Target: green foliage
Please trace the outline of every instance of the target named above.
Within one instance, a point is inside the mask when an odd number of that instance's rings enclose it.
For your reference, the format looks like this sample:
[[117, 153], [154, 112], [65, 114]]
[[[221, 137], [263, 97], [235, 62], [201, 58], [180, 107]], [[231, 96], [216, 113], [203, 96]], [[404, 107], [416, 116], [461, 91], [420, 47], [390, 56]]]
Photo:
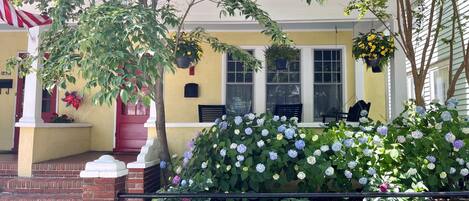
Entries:
[[268, 66], [272, 66], [274, 65], [276, 60], [279, 59], [284, 59], [288, 61], [291, 61], [297, 59], [298, 54], [299, 50], [291, 46], [287, 45], [285, 45], [273, 44], [265, 50], [265, 54], [267, 63]]
[[176, 53], [176, 57], [183, 57], [183, 56], [191, 58], [196, 64], [200, 59], [203, 53], [203, 51], [200, 45], [200, 39], [198, 38], [193, 37], [193, 35], [190, 35], [185, 32], [181, 32], [178, 40], [176, 40], [176, 34], [173, 38], [173, 41], [171, 41], [171, 45], [177, 43], [174, 41], [179, 41], [178, 42]]
[[351, 0], [348, 4], [344, 10], [345, 15], [350, 15], [350, 13], [354, 11], [358, 11], [359, 17], [360, 18], [364, 17], [367, 13], [371, 11], [375, 16], [381, 19], [385, 20], [389, 18], [391, 16], [387, 11], [389, 1], [387, 0]]
[[357, 37], [353, 39], [353, 46], [352, 51], [355, 59], [368, 59], [373, 60], [380, 59], [379, 66], [382, 67], [386, 66], [391, 58], [392, 58], [396, 49], [393, 37], [387, 36], [382, 32], [376, 32], [373, 30], [367, 33], [362, 33]]
[[5, 70], [11, 73], [16, 71], [14, 70], [18, 70], [18, 76], [22, 78], [32, 72], [31, 68], [28, 66], [31, 66], [32, 62], [33, 61], [31, 56], [26, 56], [25, 58], [15, 57], [7, 59], [6, 68]]

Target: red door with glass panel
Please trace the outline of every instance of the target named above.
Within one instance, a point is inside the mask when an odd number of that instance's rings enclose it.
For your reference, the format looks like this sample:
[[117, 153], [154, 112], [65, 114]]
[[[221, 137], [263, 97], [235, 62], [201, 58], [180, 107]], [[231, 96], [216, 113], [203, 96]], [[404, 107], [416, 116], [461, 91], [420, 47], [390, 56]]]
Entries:
[[125, 104], [119, 99], [117, 100], [116, 139], [116, 146], [115, 151], [120, 152], [138, 152], [145, 143], [147, 139], [147, 129], [143, 126], [149, 117], [149, 108], [145, 107], [142, 101], [140, 101], [136, 104], [130, 104], [132, 103]]

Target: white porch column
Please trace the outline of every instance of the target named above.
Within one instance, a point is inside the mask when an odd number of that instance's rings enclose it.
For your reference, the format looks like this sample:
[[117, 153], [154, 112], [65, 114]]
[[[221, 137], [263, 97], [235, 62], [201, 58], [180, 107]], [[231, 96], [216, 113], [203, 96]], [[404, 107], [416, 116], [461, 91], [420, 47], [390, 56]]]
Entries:
[[[355, 90], [355, 96], [357, 101], [360, 100], [364, 100], [365, 98], [365, 78], [364, 80], [365, 74], [366, 66], [362, 60], [361, 59], [355, 61]], [[370, 27], [369, 23], [358, 23], [354, 25], [354, 37], [357, 37], [362, 32], [364, 33], [369, 31]]]
[[[44, 123], [43, 119], [41, 118], [42, 96], [42, 92], [43, 88], [40, 79], [38, 79], [36, 72], [38, 69], [42, 68], [42, 59], [40, 56], [39, 59], [33, 61], [32, 66], [32, 73], [28, 74], [25, 78], [24, 98], [23, 113], [22, 118], [18, 121], [21, 123]], [[35, 56], [39, 55], [40, 37], [40, 33], [44, 31], [45, 27], [35, 27], [29, 29], [28, 46], [28, 53], [34, 57]]]
[[157, 117], [156, 110], [156, 103], [153, 101], [151, 101], [150, 106], [150, 112], [149, 117], [146, 123], [149, 124], [154, 125], [156, 121]]
[[259, 60], [262, 62], [262, 69], [261, 69], [253, 74], [254, 81], [253, 104], [253, 112], [258, 114], [265, 113], [266, 111], [266, 69], [266, 62], [264, 54], [265, 48], [266, 47], [255, 47], [254, 50], [254, 56]]
[[[407, 82], [406, 61], [406, 57], [401, 47], [396, 44], [397, 48], [393, 58], [390, 63], [390, 70], [388, 71], [390, 80], [388, 81], [389, 85], [389, 95], [391, 103], [389, 104], [390, 108], [390, 114], [391, 120], [398, 117], [399, 113], [403, 111], [404, 108], [403, 103], [408, 99], [407, 94]], [[391, 29], [395, 32], [397, 32], [397, 20], [393, 20], [390, 24], [391, 24]]]

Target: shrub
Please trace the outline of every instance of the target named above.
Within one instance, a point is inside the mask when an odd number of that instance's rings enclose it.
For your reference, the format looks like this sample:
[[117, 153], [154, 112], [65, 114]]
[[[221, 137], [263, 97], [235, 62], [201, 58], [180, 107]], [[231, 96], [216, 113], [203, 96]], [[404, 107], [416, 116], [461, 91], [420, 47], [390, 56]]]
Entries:
[[469, 143], [467, 138], [469, 131], [468, 124], [459, 117], [455, 109], [457, 102], [451, 100], [447, 106], [432, 103], [427, 109], [416, 106], [414, 102], [407, 103], [404, 112], [389, 125], [374, 122], [366, 117], [361, 117], [359, 126], [353, 127], [342, 122], [332, 124], [321, 134], [316, 134], [313, 130], [298, 129], [297, 120], [263, 114], [258, 116], [251, 114], [232, 118], [224, 116], [212, 127], [203, 131], [190, 145], [190, 150], [171, 167], [175, 176], [169, 178], [173, 186], [168, 191], [213, 192], [260, 192], [285, 191], [288, 185], [296, 187], [289, 191], [302, 192], [340, 192], [363, 191], [380, 192], [395, 191], [448, 191], [468, 189], [467, 184], [469, 150], [465, 144]]

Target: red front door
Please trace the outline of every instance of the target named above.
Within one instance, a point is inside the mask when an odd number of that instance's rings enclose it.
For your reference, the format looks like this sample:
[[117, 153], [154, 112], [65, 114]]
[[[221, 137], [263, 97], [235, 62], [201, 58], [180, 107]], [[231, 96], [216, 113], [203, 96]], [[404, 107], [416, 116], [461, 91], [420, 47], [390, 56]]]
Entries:
[[[51, 122], [53, 114], [56, 112], [56, 107], [57, 91], [55, 88], [50, 94], [47, 90], [43, 90], [42, 95], [42, 112], [41, 116], [45, 123]], [[15, 122], [19, 122], [19, 121], [22, 116], [23, 112], [24, 98], [24, 93], [25, 79], [18, 77], [17, 82], [16, 104], [15, 117]], [[15, 126], [14, 139], [14, 143], [12, 151], [16, 153], [18, 149], [19, 139], [19, 135], [20, 129]]]
[[145, 143], [147, 138], [147, 129], [143, 126], [147, 120], [149, 116], [149, 108], [145, 107], [142, 102], [135, 104], [124, 104], [119, 98], [117, 102], [116, 129], [116, 146], [115, 151], [120, 152], [138, 152]]

